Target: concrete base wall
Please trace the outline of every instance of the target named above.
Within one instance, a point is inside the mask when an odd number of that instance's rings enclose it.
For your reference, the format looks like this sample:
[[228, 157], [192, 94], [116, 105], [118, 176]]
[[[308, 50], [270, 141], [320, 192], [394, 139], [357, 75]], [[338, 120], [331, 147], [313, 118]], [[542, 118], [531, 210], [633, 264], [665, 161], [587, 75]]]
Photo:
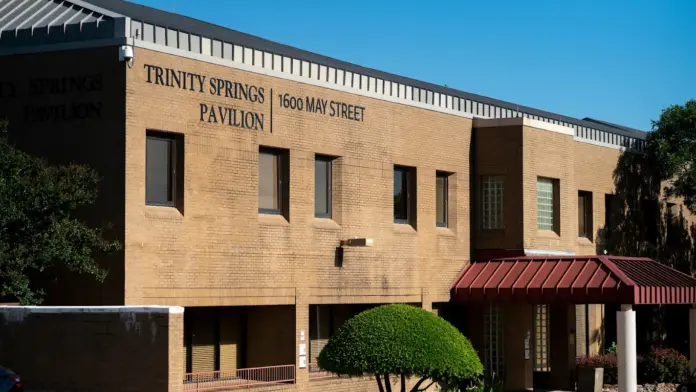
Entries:
[[176, 307], [148, 307], [142, 308], [120, 307], [62, 308], [38, 307], [0, 307], [0, 363], [21, 375], [26, 391], [138, 391], [177, 391], [181, 389], [183, 377], [183, 354], [181, 347], [183, 336], [183, 309]]

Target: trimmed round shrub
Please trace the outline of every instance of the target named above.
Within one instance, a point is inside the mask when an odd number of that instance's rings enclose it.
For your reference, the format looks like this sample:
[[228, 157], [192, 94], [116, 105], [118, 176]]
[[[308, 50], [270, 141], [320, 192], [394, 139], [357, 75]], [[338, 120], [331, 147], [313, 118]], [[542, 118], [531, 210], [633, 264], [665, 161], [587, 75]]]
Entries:
[[346, 322], [335, 336], [331, 338], [318, 357], [318, 364], [322, 369], [339, 374], [351, 375], [380, 374], [402, 374], [409, 376], [427, 377], [433, 380], [450, 382], [476, 378], [482, 374], [483, 367], [479, 358], [470, 341], [448, 322], [428, 311], [408, 305], [397, 304], [381, 306], [362, 312]]

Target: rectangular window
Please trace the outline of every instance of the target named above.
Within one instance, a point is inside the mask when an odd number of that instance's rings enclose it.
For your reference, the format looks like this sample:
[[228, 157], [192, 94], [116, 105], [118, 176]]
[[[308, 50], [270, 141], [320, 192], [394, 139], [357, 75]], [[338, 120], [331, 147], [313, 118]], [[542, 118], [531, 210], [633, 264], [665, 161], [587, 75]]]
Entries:
[[535, 305], [535, 318], [534, 322], [535, 340], [535, 350], [534, 371], [539, 372], [550, 372], [549, 356], [550, 350], [549, 325], [549, 316], [548, 305]]
[[416, 176], [415, 168], [400, 166], [394, 166], [394, 186], [393, 190], [394, 204], [394, 223], [409, 224], [415, 227], [416, 217]]
[[592, 199], [592, 193], [585, 191], [578, 191], [578, 237], [584, 237], [592, 240], [593, 225], [592, 222], [593, 218]]
[[611, 233], [615, 230], [615, 222], [614, 215], [617, 213], [616, 208], [617, 208], [616, 197], [614, 194], [605, 194], [605, 224], [604, 228], [605, 232], [605, 238], [610, 238]]
[[484, 312], [484, 372], [491, 376], [495, 376], [495, 378], [504, 379], [505, 362], [504, 331], [504, 313], [500, 306], [496, 304], [490, 304], [485, 307]]
[[332, 206], [332, 162], [333, 158], [330, 157], [317, 155], [315, 158], [315, 217], [322, 218], [331, 218]]
[[183, 203], [183, 135], [161, 132], [148, 131], [146, 138], [146, 204], [164, 206], [181, 207]]
[[557, 216], [559, 209], [558, 181], [553, 179], [539, 177], [537, 183], [537, 200], [538, 214], [537, 221], [539, 230], [548, 230], [557, 232], [559, 235], [559, 224]]
[[284, 150], [261, 148], [259, 155], [259, 181], [258, 185], [259, 201], [259, 213], [284, 215], [287, 219], [288, 206], [289, 186], [288, 178], [289, 178], [288, 152]]
[[504, 176], [482, 176], [482, 222], [483, 229], [489, 230], [492, 229], [501, 229], [504, 227], [503, 220], [503, 204], [504, 182]]
[[449, 174], [442, 172], [436, 172], [436, 223], [437, 227], [448, 227], [448, 184]]

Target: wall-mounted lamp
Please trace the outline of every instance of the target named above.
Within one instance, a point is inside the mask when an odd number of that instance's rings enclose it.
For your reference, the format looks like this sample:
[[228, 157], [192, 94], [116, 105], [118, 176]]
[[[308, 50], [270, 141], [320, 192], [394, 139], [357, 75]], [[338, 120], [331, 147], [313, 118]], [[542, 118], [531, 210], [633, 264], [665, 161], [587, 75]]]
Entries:
[[354, 237], [354, 238], [346, 240], [342, 240], [341, 242], [341, 246], [366, 247], [372, 247], [374, 243], [374, 240], [370, 238], [362, 238]]
[[341, 240], [340, 245], [336, 248], [335, 259], [335, 267], [342, 267], [343, 263], [344, 247], [372, 247], [374, 244], [374, 240], [370, 238], [361, 238], [356, 237], [346, 240]]

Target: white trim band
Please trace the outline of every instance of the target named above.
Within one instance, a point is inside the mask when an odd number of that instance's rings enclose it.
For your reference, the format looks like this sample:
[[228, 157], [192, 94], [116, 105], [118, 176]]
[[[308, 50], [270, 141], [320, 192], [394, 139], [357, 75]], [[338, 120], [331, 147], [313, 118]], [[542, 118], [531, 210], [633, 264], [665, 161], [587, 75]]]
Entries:
[[490, 119], [476, 118], [474, 122], [474, 128], [502, 127], [509, 126], [526, 126], [538, 129], [574, 136], [574, 129], [568, 127], [547, 122], [523, 117], [514, 117], [512, 118], [496, 118]]
[[574, 251], [561, 251], [557, 250], [535, 249], [525, 248], [523, 250], [525, 255], [532, 256], [574, 256], [576, 255]]

